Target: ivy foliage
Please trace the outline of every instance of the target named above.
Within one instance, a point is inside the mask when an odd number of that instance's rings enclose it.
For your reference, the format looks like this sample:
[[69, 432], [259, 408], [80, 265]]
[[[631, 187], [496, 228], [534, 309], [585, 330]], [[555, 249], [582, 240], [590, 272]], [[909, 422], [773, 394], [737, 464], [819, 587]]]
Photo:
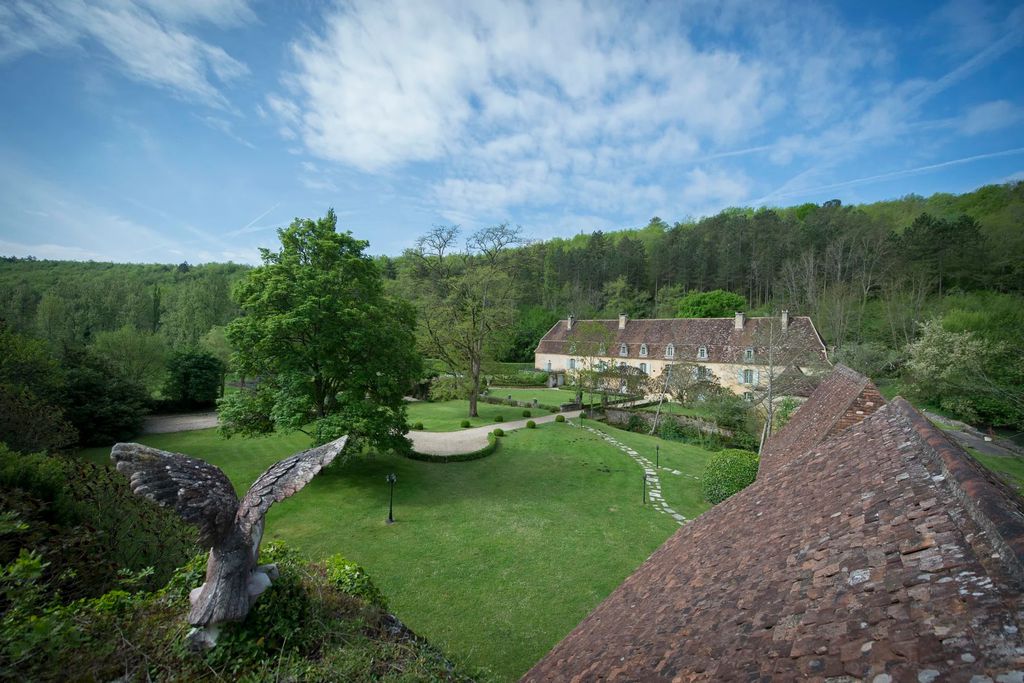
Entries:
[[726, 449], [713, 454], [706, 463], [701, 482], [702, 492], [706, 500], [712, 504], [717, 504], [751, 484], [756, 478], [759, 460], [756, 453], [735, 449]]

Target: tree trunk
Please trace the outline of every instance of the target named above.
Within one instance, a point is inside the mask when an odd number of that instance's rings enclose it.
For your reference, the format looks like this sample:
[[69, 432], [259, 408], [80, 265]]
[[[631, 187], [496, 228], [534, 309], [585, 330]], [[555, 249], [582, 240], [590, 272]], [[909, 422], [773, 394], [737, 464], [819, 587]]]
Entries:
[[478, 412], [477, 408], [480, 380], [480, 364], [478, 360], [471, 363], [471, 378], [472, 384], [470, 389], [469, 402], [469, 417], [478, 417]]

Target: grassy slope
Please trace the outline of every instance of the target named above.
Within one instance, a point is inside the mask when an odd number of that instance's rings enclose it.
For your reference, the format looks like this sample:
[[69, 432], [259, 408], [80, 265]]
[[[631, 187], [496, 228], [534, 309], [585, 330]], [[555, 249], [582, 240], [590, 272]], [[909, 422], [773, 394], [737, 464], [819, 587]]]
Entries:
[[[507, 435], [494, 455], [478, 461], [438, 465], [389, 456], [358, 457], [327, 470], [296, 497], [274, 506], [269, 515], [266, 540], [284, 539], [315, 558], [339, 552], [364, 565], [387, 596], [394, 611], [416, 631], [470, 667], [490, 667], [499, 681], [517, 678], [584, 617], [678, 527], [668, 518], [641, 504], [637, 485], [641, 472], [635, 463], [594, 435], [566, 424], [553, 423]], [[198, 432], [143, 437], [146, 444], [203, 457], [223, 468], [239, 488], [245, 487], [273, 461], [307, 445], [303, 436], [220, 440], [212, 429]], [[705, 506], [695, 504], [697, 481], [664, 475], [666, 500], [690, 517]], [[664, 443], [662, 463], [693, 470], [699, 458], [685, 445]], [[387, 490], [384, 478], [389, 471], [397, 473], [395, 526], [385, 526]], [[652, 451], [651, 438], [614, 430], [616, 439]], [[106, 461], [107, 449], [91, 449], [86, 456]]]
[[1024, 496], [1024, 459], [1016, 457], [986, 455], [973, 448], [967, 448], [971, 455], [988, 469], [999, 475], [1016, 491]]
[[478, 411], [479, 417], [469, 418], [468, 413], [469, 402], [464, 400], [433, 402], [412, 402], [407, 404], [407, 421], [410, 425], [422, 421], [425, 431], [459, 431], [463, 420], [469, 420], [472, 427], [482, 426], [495, 422], [495, 417], [500, 415], [507, 421], [521, 418], [522, 408], [499, 405], [493, 405], [478, 401]]
[[491, 387], [488, 395], [504, 399], [511, 395], [512, 399], [518, 401], [531, 401], [536, 399], [542, 404], [557, 406], [562, 403], [567, 403], [573, 400], [574, 394], [570, 391], [555, 388], [537, 387], [524, 388], [520, 387], [500, 387]]
[[[664, 414], [681, 415], [700, 418], [706, 418], [710, 417], [710, 411], [701, 406], [684, 406], [674, 402], [666, 401], [661, 406], [661, 412]], [[640, 410], [648, 412], [658, 412], [658, 403], [653, 404], [641, 407]]]

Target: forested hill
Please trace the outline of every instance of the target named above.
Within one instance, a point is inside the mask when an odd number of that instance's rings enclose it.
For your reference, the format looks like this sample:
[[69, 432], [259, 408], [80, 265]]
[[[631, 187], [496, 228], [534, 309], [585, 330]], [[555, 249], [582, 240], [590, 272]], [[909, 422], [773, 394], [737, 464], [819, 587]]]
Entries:
[[[688, 292], [723, 289], [740, 295], [750, 312], [787, 308], [793, 313], [811, 315], [837, 358], [872, 376], [887, 375], [913, 381], [906, 370], [914, 366], [908, 348], [921, 338], [924, 321], [938, 318], [947, 333], [970, 333], [977, 338], [944, 339], [943, 344], [985, 342], [985, 352], [967, 351], [964, 358], [984, 360], [999, 387], [1024, 385], [1024, 362], [1007, 351], [1021, 346], [1024, 312], [1024, 181], [984, 187], [962, 195], [915, 196], [860, 206], [844, 206], [837, 200], [778, 209], [728, 209], [705, 219], [669, 224], [657, 217], [643, 228], [534, 242], [507, 252], [507, 265], [514, 284], [518, 319], [502, 359], [530, 361], [537, 341], [555, 320], [571, 312], [580, 317], [612, 317], [624, 311], [634, 317], [674, 317], [680, 313], [680, 299]], [[8, 331], [38, 337], [58, 347], [92, 346], [97, 336], [117, 330], [155, 337], [172, 350], [201, 346], [212, 350], [224, 343], [218, 329], [238, 314], [229, 290], [247, 267], [233, 264], [127, 265], [5, 258], [0, 261], [0, 318]], [[1004, 424], [1024, 421], [1024, 401], [1016, 397], [1018, 408], [996, 411], [963, 403], [978, 392], [975, 385], [957, 391], [958, 412]], [[383, 273], [397, 292], [412, 275], [416, 260], [404, 255], [377, 259]]]
[[40, 337], [58, 345], [89, 344], [98, 333], [129, 327], [144, 333], [160, 333], [174, 348], [194, 347], [211, 328], [224, 325], [239, 313], [230, 296], [230, 287], [249, 267], [235, 264], [179, 265], [124, 264], [8, 258], [0, 259], [0, 317], [12, 331]]

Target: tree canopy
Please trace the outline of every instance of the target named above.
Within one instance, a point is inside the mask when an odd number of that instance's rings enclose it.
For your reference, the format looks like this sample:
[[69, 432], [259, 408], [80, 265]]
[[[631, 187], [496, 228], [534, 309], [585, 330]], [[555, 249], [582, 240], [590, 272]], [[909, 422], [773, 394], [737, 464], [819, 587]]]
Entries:
[[244, 315], [227, 325], [227, 337], [234, 347], [238, 370], [259, 380], [256, 390], [242, 390], [223, 399], [219, 404], [224, 433], [258, 434], [278, 430], [307, 432], [316, 444], [347, 434], [381, 448], [408, 449], [403, 397], [421, 373], [421, 361], [415, 347], [413, 308], [384, 294], [381, 275], [373, 260], [363, 252], [368, 244], [336, 229], [336, 215], [331, 209], [323, 219], [296, 219], [289, 228], [279, 230], [280, 250], [261, 249], [262, 265], [250, 271], [235, 289], [235, 298]]

